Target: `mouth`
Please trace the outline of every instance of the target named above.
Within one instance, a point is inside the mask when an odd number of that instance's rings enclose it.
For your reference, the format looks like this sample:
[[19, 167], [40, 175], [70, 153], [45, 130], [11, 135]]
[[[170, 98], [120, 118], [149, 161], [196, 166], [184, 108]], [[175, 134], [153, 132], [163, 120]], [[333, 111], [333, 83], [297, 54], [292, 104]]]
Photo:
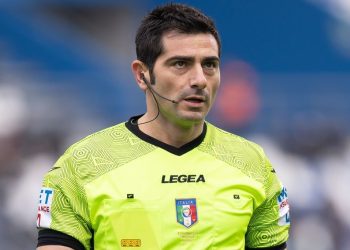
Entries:
[[203, 96], [188, 96], [190, 97], [186, 97], [184, 100], [188, 102], [195, 103], [202, 103], [206, 101], [206, 98]]

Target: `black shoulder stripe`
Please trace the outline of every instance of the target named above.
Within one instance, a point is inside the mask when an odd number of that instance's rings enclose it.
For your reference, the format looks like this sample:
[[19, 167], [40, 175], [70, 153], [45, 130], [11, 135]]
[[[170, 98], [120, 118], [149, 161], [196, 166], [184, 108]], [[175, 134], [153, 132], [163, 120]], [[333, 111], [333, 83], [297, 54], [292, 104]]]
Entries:
[[252, 248], [246, 247], [245, 250], [285, 250], [287, 249], [287, 245], [286, 243], [282, 243], [282, 244], [276, 246], [261, 248]]
[[41, 246], [50, 245], [59, 245], [69, 247], [74, 249], [75, 250], [85, 250], [85, 249], [82, 243], [73, 237], [64, 233], [50, 229], [40, 229], [38, 233], [38, 240], [37, 247]]

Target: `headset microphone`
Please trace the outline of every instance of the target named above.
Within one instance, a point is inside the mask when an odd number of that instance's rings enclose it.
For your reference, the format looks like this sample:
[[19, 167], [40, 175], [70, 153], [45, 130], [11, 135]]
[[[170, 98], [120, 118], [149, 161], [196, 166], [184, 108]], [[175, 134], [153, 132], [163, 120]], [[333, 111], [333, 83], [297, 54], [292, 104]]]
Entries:
[[171, 102], [175, 104], [178, 103], [177, 101], [167, 98], [161, 95], [153, 89], [150, 83], [148, 82], [143, 73], [141, 75], [142, 80], [143, 80], [150, 90], [150, 91], [154, 93], [158, 96], [163, 99]]
[[154, 99], [157, 107], [157, 113], [153, 119], [143, 122], [140, 123], [136, 121], [132, 120], [131, 119], [131, 124], [136, 125], [140, 125], [149, 123], [157, 119], [160, 113], [159, 106], [157, 99], [155, 98], [155, 94], [160, 97], [164, 99], [173, 103], [178, 103], [177, 101], [166, 98], [159, 94], [152, 88], [150, 83], [148, 82], [143, 73], [141, 73], [141, 77], [142, 79], [148, 87], [149, 88]]

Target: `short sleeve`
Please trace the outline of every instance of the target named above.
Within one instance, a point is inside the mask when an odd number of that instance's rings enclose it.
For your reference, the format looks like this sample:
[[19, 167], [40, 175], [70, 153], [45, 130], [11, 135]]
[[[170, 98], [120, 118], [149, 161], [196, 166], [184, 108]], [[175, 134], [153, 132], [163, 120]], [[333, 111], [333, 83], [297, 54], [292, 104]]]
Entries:
[[85, 194], [82, 186], [77, 180], [73, 162], [69, 160], [69, 157], [61, 157], [52, 170], [45, 175], [42, 187], [40, 191], [39, 200], [37, 222], [37, 229], [51, 229], [68, 235], [73, 237], [83, 244], [86, 249], [90, 249], [90, 241], [92, 237], [92, 232], [88, 214], [88, 207]]
[[282, 245], [288, 240], [290, 223], [289, 210], [289, 206], [287, 194], [287, 190], [279, 180], [275, 171], [272, 167], [265, 155], [265, 166], [267, 171], [266, 178], [264, 182], [264, 186], [266, 197], [265, 201], [255, 209], [246, 233], [246, 246], [251, 249], [258, 248], [265, 248]]

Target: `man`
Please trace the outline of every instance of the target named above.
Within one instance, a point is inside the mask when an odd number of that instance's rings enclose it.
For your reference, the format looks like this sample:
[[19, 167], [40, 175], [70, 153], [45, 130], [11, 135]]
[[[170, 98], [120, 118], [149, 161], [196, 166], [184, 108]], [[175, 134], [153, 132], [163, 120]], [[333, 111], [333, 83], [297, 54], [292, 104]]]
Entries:
[[39, 229], [38, 250], [78, 249], [240, 249], [285, 249], [288, 236], [289, 220], [289, 207], [285, 189], [278, 180], [274, 171], [260, 147], [242, 138], [219, 129], [204, 120], [213, 103], [220, 81], [219, 63], [220, 59], [220, 40], [212, 20], [194, 8], [178, 4], [170, 4], [157, 8], [144, 18], [136, 36], [137, 59], [130, 64], [137, 83], [145, 93], [147, 110], [145, 114], [131, 118], [128, 122], [120, 124], [93, 134], [70, 147], [46, 176], [41, 192], [37, 225]]

